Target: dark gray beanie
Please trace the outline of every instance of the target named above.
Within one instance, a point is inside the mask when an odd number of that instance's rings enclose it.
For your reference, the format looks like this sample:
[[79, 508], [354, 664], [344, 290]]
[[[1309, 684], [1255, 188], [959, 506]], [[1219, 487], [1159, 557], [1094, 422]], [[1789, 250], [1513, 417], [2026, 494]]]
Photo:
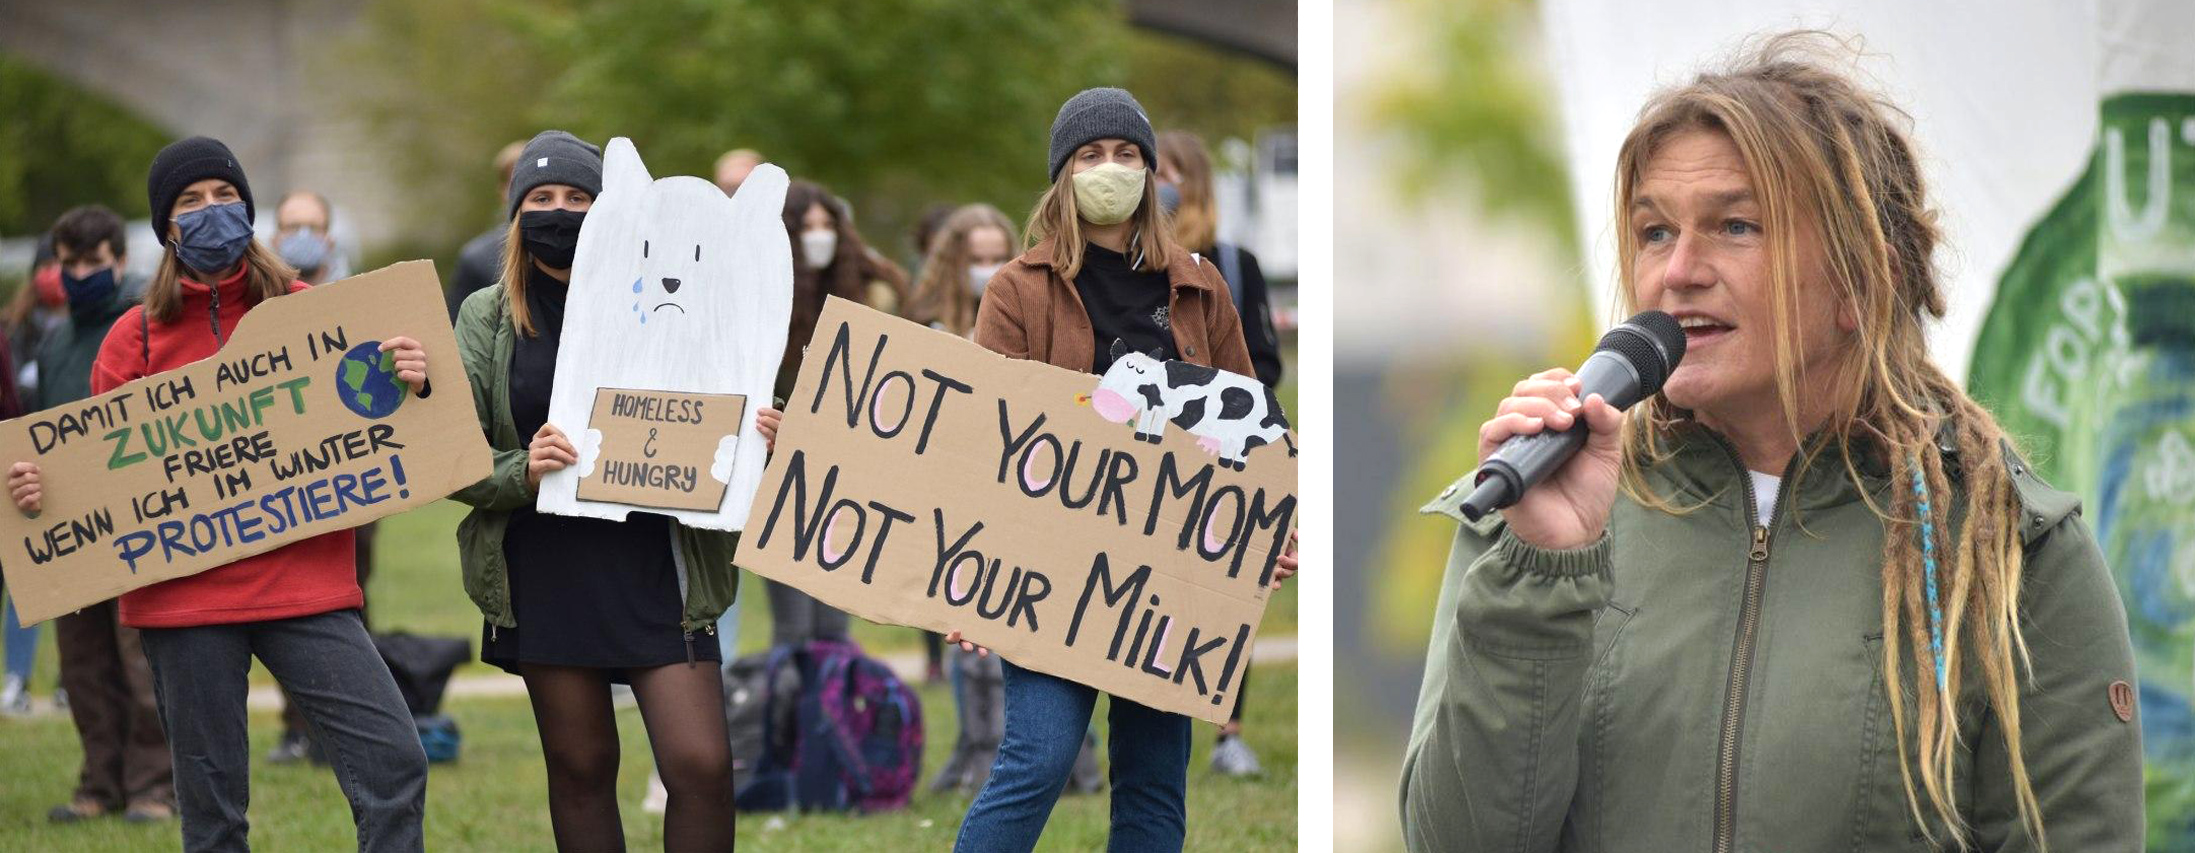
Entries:
[[1096, 140], [1112, 138], [1128, 140], [1140, 146], [1147, 168], [1156, 168], [1157, 149], [1153, 127], [1146, 114], [1134, 97], [1124, 89], [1106, 87], [1087, 89], [1070, 98], [1060, 109], [1051, 128], [1048, 179], [1055, 180], [1066, 161], [1080, 146]]
[[514, 164], [507, 202], [507, 217], [516, 215], [521, 199], [535, 187], [552, 184], [570, 185], [597, 196], [601, 191], [602, 156], [600, 148], [561, 130], [545, 130], [533, 137], [524, 147], [518, 161]]

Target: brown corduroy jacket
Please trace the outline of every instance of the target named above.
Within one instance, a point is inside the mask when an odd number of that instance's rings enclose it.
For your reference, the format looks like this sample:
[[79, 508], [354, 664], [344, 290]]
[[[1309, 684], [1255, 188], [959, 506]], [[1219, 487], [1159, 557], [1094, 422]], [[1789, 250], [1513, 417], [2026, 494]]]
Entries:
[[[1093, 328], [1074, 282], [1060, 275], [1053, 265], [1055, 238], [1048, 238], [1007, 264], [986, 284], [973, 335], [974, 342], [1010, 358], [1034, 360], [1081, 372], [1090, 372], [1095, 345]], [[1166, 275], [1171, 285], [1169, 320], [1180, 360], [1255, 377], [1231, 294], [1215, 264], [1169, 242]]]

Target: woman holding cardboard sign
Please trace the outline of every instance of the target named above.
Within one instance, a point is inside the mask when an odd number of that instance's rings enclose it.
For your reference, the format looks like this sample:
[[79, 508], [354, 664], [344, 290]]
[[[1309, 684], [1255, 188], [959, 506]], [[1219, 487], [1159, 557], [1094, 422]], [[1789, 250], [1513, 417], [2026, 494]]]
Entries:
[[[312, 537], [196, 574], [137, 589], [120, 596], [120, 620], [141, 633], [171, 751], [185, 850], [244, 849], [247, 843], [248, 755], [245, 702], [250, 661], [258, 657], [302, 710], [316, 740], [324, 744], [355, 817], [361, 850], [421, 850], [427, 761], [405, 702], [364, 628], [351, 529]], [[154, 229], [167, 249], [142, 305], [124, 312], [106, 336], [91, 370], [93, 394], [213, 356], [247, 313], [265, 301], [307, 288], [277, 256], [253, 238], [251, 189], [232, 152], [217, 140], [197, 136], [169, 145], [154, 159], [148, 180]], [[425, 391], [426, 354], [416, 341], [398, 336], [380, 344], [393, 356], [398, 378], [416, 394]], [[33, 515], [42, 507], [42, 475], [36, 463], [17, 462], [10, 468], [9, 489], [19, 509]]]
[[[1102, 375], [1120, 352], [1135, 351], [1254, 376], [1235, 308], [1217, 269], [1171, 241], [1153, 180], [1156, 148], [1152, 126], [1134, 97], [1121, 89], [1101, 88], [1082, 91], [1064, 104], [1053, 124], [1048, 164], [1053, 183], [1037, 204], [1029, 229], [1031, 248], [990, 279], [977, 314], [974, 341], [1000, 354]], [[1026, 850], [1033, 849], [1075, 759], [1097, 698], [1093, 688], [1005, 662], [1006, 731], [993, 771], [964, 818], [956, 846], [960, 850]], [[1109, 704], [1112, 807], [1110, 845], [1113, 849], [1180, 850], [1186, 831], [1186, 774], [1190, 753], [1190, 720], [1116, 697]], [[1275, 582], [1295, 573], [1293, 550], [1281, 558]]]
[[601, 149], [561, 131], [544, 131], [527, 144], [508, 187], [509, 226], [501, 282], [468, 296], [458, 314], [457, 337], [479, 417], [496, 459], [492, 476], [452, 496], [474, 508], [459, 528], [465, 587], [485, 617], [482, 659], [524, 677], [547, 761], [552, 827], [560, 850], [613, 850], [624, 846], [615, 788], [620, 749], [609, 690], [612, 683], [630, 683], [646, 726], [668, 799], [663, 826], [667, 850], [730, 850], [733, 843], [731, 759], [725, 725], [715, 621], [735, 599], [738, 575], [731, 563], [735, 534], [688, 528], [663, 515], [635, 511], [622, 521], [538, 514], [533, 508], [541, 477], [578, 461], [572, 441], [547, 421], [569, 283], [581, 225], [603, 183]]

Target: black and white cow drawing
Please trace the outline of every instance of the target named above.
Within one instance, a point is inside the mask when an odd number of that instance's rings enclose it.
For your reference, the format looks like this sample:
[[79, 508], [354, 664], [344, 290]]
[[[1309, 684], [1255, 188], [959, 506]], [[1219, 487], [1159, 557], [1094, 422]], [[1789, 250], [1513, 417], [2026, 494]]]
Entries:
[[1284, 442], [1291, 457], [1296, 455], [1287, 420], [1274, 394], [1254, 378], [1180, 361], [1161, 361], [1147, 354], [1132, 352], [1119, 356], [1086, 400], [1101, 418], [1117, 423], [1134, 422], [1137, 439], [1159, 444], [1168, 420], [1198, 437], [1198, 447], [1218, 457], [1222, 467], [1243, 471], [1247, 454], [1260, 446]]

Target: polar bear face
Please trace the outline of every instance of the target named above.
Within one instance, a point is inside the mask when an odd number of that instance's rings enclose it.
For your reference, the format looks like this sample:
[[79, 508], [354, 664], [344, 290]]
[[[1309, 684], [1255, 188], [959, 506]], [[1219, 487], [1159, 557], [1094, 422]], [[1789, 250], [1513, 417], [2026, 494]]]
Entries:
[[689, 175], [652, 179], [629, 139], [616, 138], [605, 148], [602, 191], [588, 212], [579, 239], [568, 292], [549, 418], [580, 448], [580, 465], [544, 479], [539, 506], [543, 512], [622, 519], [626, 506], [578, 500], [575, 481], [589, 471], [593, 460], [586, 426], [598, 388], [747, 395], [742, 434], [712, 472], [730, 487], [718, 513], [668, 512], [693, 526], [738, 530], [765, 462], [763, 443], [752, 427], [753, 411], [768, 403], [788, 331], [792, 281], [790, 244], [780, 215], [788, 179], [782, 169], [764, 163], [730, 199], [712, 183]]

